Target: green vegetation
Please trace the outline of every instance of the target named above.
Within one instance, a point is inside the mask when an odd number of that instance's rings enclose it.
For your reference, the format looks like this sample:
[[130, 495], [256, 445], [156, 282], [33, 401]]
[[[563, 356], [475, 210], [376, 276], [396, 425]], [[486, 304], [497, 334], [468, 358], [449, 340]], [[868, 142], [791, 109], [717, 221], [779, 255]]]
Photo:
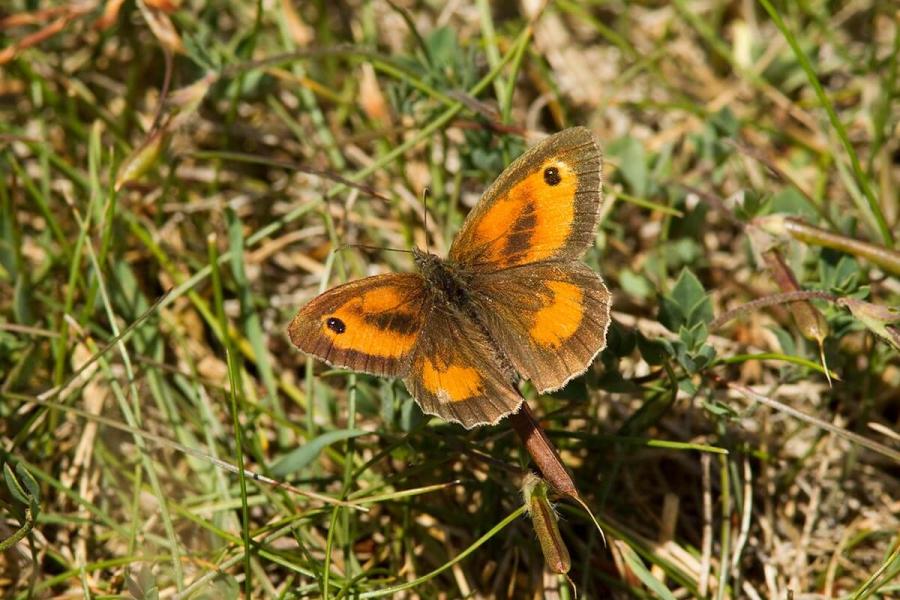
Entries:
[[[895, 6], [880, 2], [553, 2], [541, 12], [527, 12], [541, 2], [269, 2], [145, 0], [70, 3], [11, 0], [0, 8], [0, 579], [1, 597], [516, 598], [652, 598], [887, 598], [900, 596], [900, 253], [894, 248], [900, 234], [900, 20]], [[606, 349], [589, 372], [552, 396], [521, 388], [606, 534], [605, 542], [581, 506], [559, 501], [559, 532], [567, 550], [550, 569], [543, 558], [560, 551], [553, 524], [543, 521], [541, 544], [519, 492], [530, 460], [508, 423], [470, 431], [423, 416], [401, 383], [330, 369], [292, 349], [285, 329], [296, 308], [330, 285], [376, 272], [412, 269], [408, 254], [386, 251], [429, 245], [443, 253], [479, 193], [539, 134], [575, 125], [591, 127], [605, 148], [606, 203], [595, 249], [587, 257], [614, 292], [614, 320]]]

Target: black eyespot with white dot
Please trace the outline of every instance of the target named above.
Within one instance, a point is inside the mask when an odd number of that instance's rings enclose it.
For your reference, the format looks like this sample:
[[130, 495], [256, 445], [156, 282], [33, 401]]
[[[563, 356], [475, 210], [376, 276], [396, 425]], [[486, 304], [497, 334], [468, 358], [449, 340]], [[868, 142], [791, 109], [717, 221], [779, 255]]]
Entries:
[[562, 180], [558, 167], [546, 167], [543, 173], [544, 180], [547, 184], [551, 186], [555, 186], [559, 184]]
[[337, 334], [341, 334], [346, 331], [346, 327], [345, 323], [341, 319], [334, 317], [329, 317], [326, 322], [326, 326], [331, 330]]

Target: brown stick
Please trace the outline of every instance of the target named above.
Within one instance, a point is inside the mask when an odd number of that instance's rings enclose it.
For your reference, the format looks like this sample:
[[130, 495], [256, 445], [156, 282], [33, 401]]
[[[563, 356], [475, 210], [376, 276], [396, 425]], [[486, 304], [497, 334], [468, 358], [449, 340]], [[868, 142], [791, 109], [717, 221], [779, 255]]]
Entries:
[[896, 274], [900, 274], [900, 254], [897, 250], [836, 234], [808, 224], [800, 220], [787, 217], [784, 221], [784, 228], [794, 238], [809, 244], [813, 244], [834, 249], [864, 258]]
[[522, 407], [519, 411], [510, 415], [510, 424], [518, 435], [545, 479], [560, 493], [580, 500], [580, 496], [573, 480], [561, 460], [554, 446], [536, 420], [527, 403], [523, 402]]
[[549, 439], [529, 408], [527, 402], [522, 402], [522, 408], [509, 416], [510, 424], [520, 438], [546, 481], [560, 494], [566, 496], [581, 506], [588, 514], [600, 533], [605, 543], [606, 539], [602, 528], [590, 508], [580, 495], [574, 481], [563, 463], [555, 447]]

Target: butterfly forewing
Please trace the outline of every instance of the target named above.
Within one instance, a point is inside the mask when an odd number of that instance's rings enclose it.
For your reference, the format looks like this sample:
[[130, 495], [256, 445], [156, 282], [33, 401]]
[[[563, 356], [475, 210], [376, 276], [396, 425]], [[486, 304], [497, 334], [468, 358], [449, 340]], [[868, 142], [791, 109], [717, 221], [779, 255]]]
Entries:
[[467, 428], [487, 424], [494, 424], [507, 414], [517, 411], [523, 400], [512, 384], [512, 373], [503, 367], [497, 357], [495, 348], [486, 336], [470, 318], [447, 306], [436, 306], [432, 317], [423, 331], [415, 353], [409, 375], [405, 380], [407, 388], [426, 413], [437, 415], [446, 420], [459, 422]]
[[601, 200], [601, 151], [590, 130], [579, 127], [566, 130], [543, 140], [513, 162], [491, 186], [470, 213], [450, 249], [450, 259], [478, 271], [487, 271], [543, 261], [579, 258], [593, 243]]
[[385, 274], [366, 278], [336, 287], [318, 296], [300, 310], [290, 324], [288, 330], [291, 341], [300, 349], [319, 358], [332, 365], [383, 376], [402, 377], [409, 372], [412, 354], [431, 307], [431, 295], [420, 274]]

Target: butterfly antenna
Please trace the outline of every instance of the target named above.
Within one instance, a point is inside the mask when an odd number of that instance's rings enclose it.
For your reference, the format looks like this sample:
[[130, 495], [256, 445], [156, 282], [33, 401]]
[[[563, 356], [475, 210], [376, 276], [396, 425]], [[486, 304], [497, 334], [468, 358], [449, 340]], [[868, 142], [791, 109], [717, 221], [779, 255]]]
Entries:
[[385, 247], [354, 243], [347, 243], [339, 246], [335, 251], [340, 252], [350, 248], [357, 248], [376, 251], [385, 251], [407, 253], [412, 253], [412, 251], [408, 249], [404, 249]]
[[423, 190], [422, 194], [423, 210], [423, 223], [425, 239], [425, 251], [428, 252], [430, 251], [430, 247], [429, 232], [427, 222], [428, 211], [427, 204], [428, 198], [431, 193], [430, 188], [426, 186]]

